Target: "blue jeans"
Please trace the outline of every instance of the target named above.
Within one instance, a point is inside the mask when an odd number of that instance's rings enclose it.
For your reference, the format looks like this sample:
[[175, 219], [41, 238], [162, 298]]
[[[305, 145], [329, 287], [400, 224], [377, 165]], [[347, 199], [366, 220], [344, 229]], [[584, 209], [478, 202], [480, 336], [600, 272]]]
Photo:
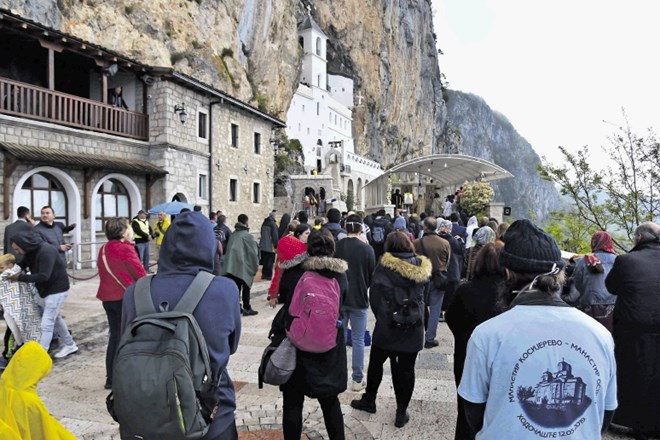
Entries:
[[426, 342], [432, 342], [436, 337], [437, 331], [442, 305], [444, 295], [444, 291], [439, 290], [431, 283], [429, 289], [429, 293], [428, 297], [429, 301], [429, 320], [425, 338]]
[[60, 311], [68, 295], [68, 291], [49, 295], [45, 298], [38, 297], [38, 303], [43, 309], [43, 313], [41, 323], [41, 334], [39, 342], [47, 352], [52, 339], [54, 330], [56, 330], [58, 335], [63, 338], [65, 345], [72, 345], [74, 342], [72, 337], [65, 322], [60, 315]]
[[356, 382], [361, 383], [363, 379], [364, 355], [364, 335], [367, 327], [368, 309], [360, 309], [349, 307], [342, 307], [343, 323], [343, 327], [345, 335], [350, 322], [352, 341], [352, 380]]
[[149, 249], [149, 241], [144, 243], [136, 243], [135, 246], [139, 258], [142, 262], [144, 268], [147, 273], [149, 272], [149, 264], [150, 260]]

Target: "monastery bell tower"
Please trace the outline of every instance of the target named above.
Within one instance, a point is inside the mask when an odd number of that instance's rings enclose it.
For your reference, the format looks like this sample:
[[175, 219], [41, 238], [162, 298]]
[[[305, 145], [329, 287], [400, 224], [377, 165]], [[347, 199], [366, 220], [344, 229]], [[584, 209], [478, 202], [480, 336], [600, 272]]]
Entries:
[[327, 37], [312, 17], [311, 14], [311, 9], [308, 5], [308, 13], [299, 30], [299, 41], [304, 50], [304, 54], [301, 78], [301, 82], [311, 87], [318, 87], [327, 91], [327, 61], [326, 57], [327, 41]]

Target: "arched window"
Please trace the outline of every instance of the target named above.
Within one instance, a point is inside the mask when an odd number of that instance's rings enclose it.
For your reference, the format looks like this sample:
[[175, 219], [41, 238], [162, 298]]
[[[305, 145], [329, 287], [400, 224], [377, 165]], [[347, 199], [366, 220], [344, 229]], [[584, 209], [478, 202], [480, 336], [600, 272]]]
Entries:
[[317, 37], [316, 42], [316, 53], [318, 56], [322, 56], [322, 45], [321, 38], [319, 37]]
[[18, 195], [18, 200], [15, 200], [15, 205], [29, 207], [33, 215], [38, 218], [42, 207], [48, 205], [52, 207], [55, 213], [57, 221], [61, 221], [68, 225], [68, 207], [66, 194], [63, 185], [54, 177], [46, 172], [32, 174], [24, 183]]
[[95, 221], [95, 232], [101, 232], [107, 219], [114, 217], [125, 217], [130, 219], [131, 208], [128, 192], [124, 185], [116, 179], [107, 179], [101, 186], [95, 196], [95, 210], [96, 214]]

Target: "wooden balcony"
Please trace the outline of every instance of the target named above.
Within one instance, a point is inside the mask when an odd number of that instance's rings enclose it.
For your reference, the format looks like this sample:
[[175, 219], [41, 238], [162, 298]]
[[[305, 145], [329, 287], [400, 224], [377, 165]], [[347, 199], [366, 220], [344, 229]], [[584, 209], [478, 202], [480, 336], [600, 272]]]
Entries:
[[67, 126], [142, 140], [148, 140], [148, 115], [112, 106], [93, 100], [79, 97], [0, 77], [0, 113], [37, 120], [59, 124]]

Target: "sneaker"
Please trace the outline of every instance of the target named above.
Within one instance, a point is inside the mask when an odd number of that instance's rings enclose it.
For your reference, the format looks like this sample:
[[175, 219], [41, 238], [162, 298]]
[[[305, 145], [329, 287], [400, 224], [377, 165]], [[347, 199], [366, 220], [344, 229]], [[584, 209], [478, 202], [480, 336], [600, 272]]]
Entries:
[[360, 382], [354, 381], [352, 381], [351, 388], [352, 391], [354, 392], [358, 392], [364, 390], [366, 387], [366, 383], [364, 380]]
[[251, 316], [259, 314], [257, 313], [259, 312], [251, 308], [248, 309], [243, 309], [243, 313], [242, 311], [243, 316]]
[[64, 347], [58, 352], [53, 356], [58, 359], [63, 358], [69, 355], [78, 351], [78, 346], [74, 343], [70, 345], [64, 345]]
[[398, 429], [404, 426], [408, 423], [409, 419], [409, 415], [407, 411], [405, 410], [401, 411], [397, 410], [395, 418], [395, 425]]
[[439, 346], [439, 343], [437, 339], [432, 340], [434, 341], [426, 341], [424, 345], [424, 348], [429, 349]]
[[362, 395], [361, 399], [357, 400], [352, 400], [350, 404], [351, 407], [356, 409], [370, 413], [376, 413], [375, 396], [371, 396], [366, 393]]

